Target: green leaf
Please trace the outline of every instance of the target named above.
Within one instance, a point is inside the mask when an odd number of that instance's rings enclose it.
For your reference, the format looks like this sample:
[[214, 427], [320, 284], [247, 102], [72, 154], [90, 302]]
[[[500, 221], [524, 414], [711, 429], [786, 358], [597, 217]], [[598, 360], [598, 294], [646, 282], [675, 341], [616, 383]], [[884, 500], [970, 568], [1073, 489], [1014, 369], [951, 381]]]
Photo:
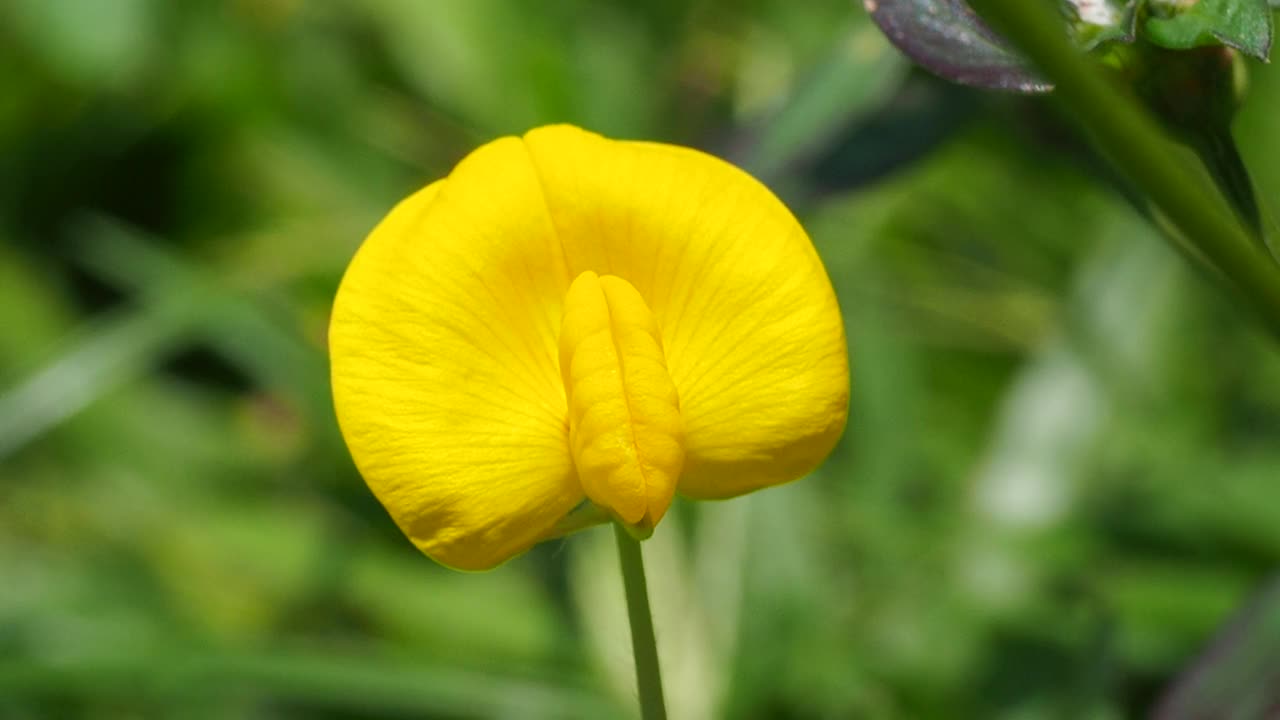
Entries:
[[1186, 7], [1173, 0], [1152, 0], [1149, 4], [1149, 16], [1143, 27], [1144, 34], [1149, 41], [1161, 47], [1179, 50], [1208, 46], [1226, 45], [1261, 60], [1267, 61], [1272, 44], [1273, 22], [1268, 0], [1202, 0]]

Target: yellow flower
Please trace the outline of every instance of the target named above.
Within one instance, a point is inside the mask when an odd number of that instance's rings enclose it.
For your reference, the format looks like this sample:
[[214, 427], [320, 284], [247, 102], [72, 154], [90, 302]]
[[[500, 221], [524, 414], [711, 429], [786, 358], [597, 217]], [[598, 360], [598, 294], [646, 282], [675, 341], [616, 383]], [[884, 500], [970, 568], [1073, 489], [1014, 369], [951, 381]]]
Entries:
[[664, 515], [676, 491], [695, 499], [725, 498], [799, 478], [826, 458], [844, 428], [847, 411], [848, 369], [842, 322], [829, 279], [806, 233], [776, 197], [744, 172], [711, 156], [679, 146], [610, 140], [571, 126], [552, 126], [492, 142], [471, 153], [447, 176], [401, 202], [372, 232], [351, 262], [335, 300], [330, 331], [334, 400], [341, 429], [362, 476], [402, 530], [421, 550], [441, 563], [462, 569], [487, 569], [575, 526], [575, 509], [599, 509], [644, 537]]

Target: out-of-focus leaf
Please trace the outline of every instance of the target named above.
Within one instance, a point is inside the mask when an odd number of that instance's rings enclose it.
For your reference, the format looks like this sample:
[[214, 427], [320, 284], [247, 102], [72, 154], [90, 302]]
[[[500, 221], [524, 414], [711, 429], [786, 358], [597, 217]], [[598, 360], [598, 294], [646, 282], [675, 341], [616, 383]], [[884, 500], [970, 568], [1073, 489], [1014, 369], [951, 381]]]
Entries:
[[313, 428], [332, 437], [337, 433], [328, 398], [326, 367], [318, 347], [309, 347], [298, 327], [288, 325], [288, 312], [282, 320], [263, 299], [249, 295], [201, 268], [148, 243], [128, 227], [99, 218], [84, 224], [84, 238], [79, 259], [101, 276], [142, 293], [158, 305], [167, 305], [173, 288], [200, 288], [203, 299], [195, 339], [203, 340], [270, 389], [279, 391], [305, 413]]
[[1069, 311], [1072, 315], [1071, 326], [1076, 336], [1087, 334], [1099, 340], [1091, 346], [1094, 355], [1084, 355], [1076, 338], [1062, 332], [1048, 339], [1010, 387], [985, 465], [975, 480], [975, 499], [986, 525], [1020, 528], [1047, 527], [1070, 511], [1077, 498], [1082, 473], [1080, 464], [1107, 425], [1112, 399], [1098, 372], [1104, 369], [1116, 376], [1112, 381], [1130, 385], [1160, 369], [1154, 349], [1159, 304], [1152, 301], [1171, 291], [1170, 256], [1148, 238], [1140, 219], [1114, 206], [1097, 211], [1112, 215], [1100, 227], [1103, 242], [1080, 268]]
[[390, 58], [427, 101], [444, 107], [474, 127], [483, 128], [483, 134], [521, 132], [534, 125], [564, 118], [564, 102], [573, 92], [562, 82], [573, 28], [555, 24], [551, 10], [529, 14], [516, 5], [495, 0], [439, 0], [431, 3], [412, 0], [380, 0], [356, 4], [384, 37]]
[[1124, 629], [1117, 641], [1117, 651], [1127, 666], [1150, 670], [1172, 666], [1195, 649], [1200, 640], [1248, 596], [1248, 578], [1236, 568], [1186, 562], [1172, 563], [1158, 559], [1145, 558], [1126, 563], [1112, 562], [1097, 579], [1101, 595]]
[[1024, 92], [1042, 92], [1052, 89], [1050, 85], [1027, 68], [1025, 61], [1008, 49], [1006, 42], [984, 24], [963, 0], [864, 0], [864, 5], [875, 21], [895, 45], [915, 61], [930, 71], [955, 82], [991, 89]]
[[1274, 580], [1269, 587], [1230, 620], [1200, 657], [1168, 691], [1153, 714], [1154, 720], [1246, 720], [1269, 717], [1280, 707], [1280, 621], [1280, 580]]
[[1144, 36], [1154, 44], [1171, 49], [1185, 49], [1223, 44], [1264, 61], [1268, 58], [1272, 43], [1273, 19], [1267, 0], [1202, 0], [1188, 6], [1172, 0], [1153, 0], [1149, 4], [1150, 14], [1143, 26]]
[[31, 51], [63, 79], [88, 87], [126, 85], [135, 81], [146, 68], [150, 53], [156, 49], [160, 36], [155, 27], [161, 5], [153, 0], [119, 0], [110, 4], [92, 3], [50, 3], [37, 0], [15, 0], [0, 4], [0, 18], [9, 26], [18, 28]]
[[455, 662], [493, 664], [505, 661], [535, 666], [547, 662], [562, 646], [567, 634], [539, 583], [515, 563], [485, 574], [459, 574], [440, 570], [416, 553], [390, 552], [372, 546], [355, 549], [349, 562], [343, 565], [345, 599], [361, 611], [389, 643], [407, 650], [417, 647], [436, 647], [438, 659], [449, 658]]
[[280, 517], [278, 505], [265, 503], [244, 507], [200, 497], [197, 508], [185, 503], [179, 510], [160, 510], [165, 506], [158, 503], [150, 518], [138, 518], [139, 526], [166, 538], [166, 542], [142, 546], [148, 565], [169, 583], [168, 601], [205, 627], [226, 638], [253, 638], [280, 622], [283, 614], [297, 607], [297, 600], [309, 587], [319, 555], [326, 550], [323, 517], [311, 508], [293, 503], [287, 517]]
[[9, 238], [0, 234], [0, 326], [6, 329], [0, 335], [0, 385], [8, 385], [7, 377], [10, 373], [33, 367], [43, 358], [42, 354], [75, 326], [74, 316], [60, 294], [61, 288], [47, 265], [35, 262], [19, 253]]
[[178, 296], [169, 303], [124, 312], [88, 325], [79, 336], [70, 341], [65, 351], [18, 385], [0, 394], [0, 457], [9, 454], [81, 410], [103, 394], [142, 374], [193, 331], [199, 311], [199, 298]]
[[799, 85], [760, 133], [758, 142], [741, 160], [747, 168], [767, 181], [773, 180], [792, 163], [809, 155], [836, 135], [879, 107], [901, 83], [908, 65], [875, 28], [863, 21], [837, 47], [832, 55]]
[[806, 167], [803, 180], [817, 192], [830, 195], [845, 190], [865, 187], [886, 176], [910, 166], [945, 144], [972, 121], [982, 108], [982, 100], [966, 88], [948, 82], [936, 82], [931, 78], [911, 75], [890, 101], [867, 117], [847, 128], [822, 147], [815, 160]]
[[588, 690], [554, 685], [542, 679], [506, 677], [458, 670], [452, 667], [408, 663], [389, 657], [358, 655], [337, 656], [319, 652], [284, 651], [231, 654], [204, 653], [185, 646], [158, 656], [113, 656], [67, 663], [4, 660], [0, 665], [0, 698], [77, 698], [99, 702], [130, 702], [190, 709], [202, 699], [247, 694], [317, 709], [343, 710], [355, 716], [407, 716], [477, 718], [596, 718], [617, 716], [616, 708]]

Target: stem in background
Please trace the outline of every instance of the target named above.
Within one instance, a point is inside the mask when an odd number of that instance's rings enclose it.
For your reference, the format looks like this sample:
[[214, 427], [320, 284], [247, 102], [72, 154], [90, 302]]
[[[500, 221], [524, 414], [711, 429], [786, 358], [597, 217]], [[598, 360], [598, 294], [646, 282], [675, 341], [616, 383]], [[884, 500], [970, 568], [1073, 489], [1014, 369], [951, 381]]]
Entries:
[[1088, 59], [1069, 42], [1060, 19], [1050, 5], [1024, 0], [970, 0], [970, 4], [1024, 53], [1055, 86], [1055, 92], [1114, 165], [1137, 186], [1234, 285], [1276, 335], [1280, 336], [1280, 268], [1260, 251], [1248, 232], [1226, 209], [1218, 196], [1204, 193], [1202, 182], [1170, 152], [1161, 127], [1130, 97], [1116, 89]]
[[655, 636], [640, 545], [621, 525], [615, 522], [614, 527], [625, 590], [636, 670], [639, 701], [643, 720], [666, 720], [666, 711], [658, 660]]

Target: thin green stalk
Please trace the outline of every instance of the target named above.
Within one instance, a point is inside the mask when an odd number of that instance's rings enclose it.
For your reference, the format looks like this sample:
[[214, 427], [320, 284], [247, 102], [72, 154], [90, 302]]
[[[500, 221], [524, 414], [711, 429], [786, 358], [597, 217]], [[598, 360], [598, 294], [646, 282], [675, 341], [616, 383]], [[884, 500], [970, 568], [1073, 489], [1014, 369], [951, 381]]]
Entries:
[[1274, 333], [1280, 336], [1280, 274], [1275, 263], [1261, 253], [1247, 231], [1228, 210], [1218, 195], [1204, 193], [1204, 185], [1169, 149], [1161, 129], [1133, 98], [1119, 91], [1084, 54], [1069, 42], [1061, 20], [1050, 5], [1026, 0], [970, 0], [971, 5], [1015, 44], [1055, 86], [1055, 93], [1118, 170], [1128, 177], [1234, 285]]
[[615, 523], [614, 527], [625, 590], [635, 663], [642, 720], [666, 720], [666, 711], [658, 660], [655, 636], [640, 545], [620, 524]]

